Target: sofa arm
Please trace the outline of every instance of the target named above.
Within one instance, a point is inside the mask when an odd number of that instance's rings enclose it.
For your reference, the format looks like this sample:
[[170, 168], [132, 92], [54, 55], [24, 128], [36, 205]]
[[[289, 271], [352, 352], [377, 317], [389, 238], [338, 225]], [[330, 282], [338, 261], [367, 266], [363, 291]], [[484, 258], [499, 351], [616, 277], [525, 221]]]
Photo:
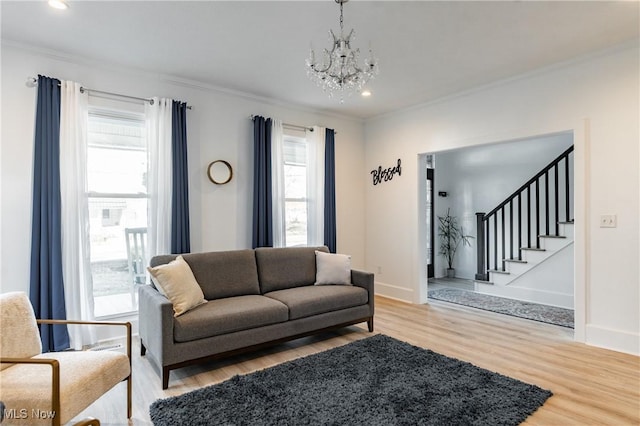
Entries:
[[174, 315], [173, 306], [169, 300], [150, 285], [144, 285], [139, 287], [139, 333], [141, 341], [141, 355], [145, 354], [146, 349], [149, 349], [153, 356], [159, 363], [161, 368], [165, 363], [165, 356], [173, 344], [174, 322]]
[[367, 290], [368, 294], [368, 303], [370, 307], [370, 316], [373, 317], [374, 315], [375, 307], [374, 298], [375, 294], [374, 287], [374, 274], [372, 273], [356, 270], [351, 269], [351, 281], [354, 286], [358, 286], [363, 288]]

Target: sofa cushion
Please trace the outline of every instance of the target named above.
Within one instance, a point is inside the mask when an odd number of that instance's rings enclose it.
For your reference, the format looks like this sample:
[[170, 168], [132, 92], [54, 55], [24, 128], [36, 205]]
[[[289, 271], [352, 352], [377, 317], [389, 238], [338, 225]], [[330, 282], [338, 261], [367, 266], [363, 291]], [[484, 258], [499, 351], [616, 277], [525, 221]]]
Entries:
[[316, 279], [316, 258], [315, 251], [329, 252], [326, 247], [289, 247], [287, 248], [259, 248], [255, 249], [255, 253], [258, 270], [260, 285], [263, 294], [274, 291], [303, 286], [313, 285]]
[[315, 285], [351, 285], [351, 257], [347, 255], [321, 252], [322, 251], [316, 251], [316, 268], [317, 268]]
[[360, 287], [340, 285], [333, 285], [331, 286], [306, 286], [276, 291], [265, 294], [265, 296], [281, 302], [287, 306], [289, 310], [289, 317], [291, 320], [352, 307], [367, 304], [368, 300], [368, 294], [366, 290]]
[[152, 278], [152, 280], [159, 292], [169, 299], [173, 306], [174, 314], [176, 317], [206, 302], [202, 291], [189, 266], [181, 255], [167, 264], [147, 268]]
[[287, 306], [274, 299], [258, 295], [247, 295], [213, 300], [175, 319], [174, 324], [174, 341], [179, 342], [186, 342], [248, 329], [287, 321], [289, 313]]
[[[183, 254], [184, 259], [189, 265], [207, 300], [219, 299], [227, 297], [246, 295], [260, 295], [260, 288], [258, 282], [258, 275], [254, 250], [232, 250], [227, 251]], [[167, 263], [177, 256], [175, 254], [152, 257], [151, 266], [161, 263]]]

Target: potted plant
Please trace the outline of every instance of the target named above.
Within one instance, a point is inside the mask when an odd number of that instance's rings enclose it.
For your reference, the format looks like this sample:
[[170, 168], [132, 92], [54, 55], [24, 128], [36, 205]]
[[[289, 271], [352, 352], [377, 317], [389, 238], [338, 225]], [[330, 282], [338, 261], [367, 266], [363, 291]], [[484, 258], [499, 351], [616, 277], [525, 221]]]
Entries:
[[455, 256], [460, 244], [471, 246], [470, 239], [475, 237], [469, 235], [465, 235], [462, 227], [458, 223], [457, 217], [450, 214], [450, 209], [447, 209], [447, 212], [445, 216], [438, 216], [439, 222], [439, 227], [438, 234], [440, 238], [440, 244], [439, 253], [447, 260], [447, 277], [451, 278], [455, 277], [454, 260]]

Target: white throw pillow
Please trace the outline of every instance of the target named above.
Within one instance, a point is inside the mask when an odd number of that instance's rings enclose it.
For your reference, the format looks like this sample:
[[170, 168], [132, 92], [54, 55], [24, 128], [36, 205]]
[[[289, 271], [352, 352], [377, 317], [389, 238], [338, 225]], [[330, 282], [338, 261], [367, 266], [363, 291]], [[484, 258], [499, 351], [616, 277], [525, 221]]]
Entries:
[[317, 251], [315, 251], [316, 257], [316, 280], [315, 285], [351, 285], [351, 256], [340, 254], [334, 254]]
[[173, 304], [174, 316], [176, 317], [206, 302], [201, 288], [197, 282], [188, 264], [181, 255], [176, 258], [176, 259], [167, 264], [147, 268], [150, 274], [154, 284], [169, 300]]

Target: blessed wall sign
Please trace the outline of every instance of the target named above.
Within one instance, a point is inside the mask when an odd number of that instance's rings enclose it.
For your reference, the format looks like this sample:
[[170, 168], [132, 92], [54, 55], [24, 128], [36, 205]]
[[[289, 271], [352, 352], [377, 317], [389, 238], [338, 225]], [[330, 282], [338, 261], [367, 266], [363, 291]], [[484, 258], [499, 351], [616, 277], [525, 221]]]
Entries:
[[389, 181], [393, 179], [396, 174], [399, 176], [401, 175], [401, 159], [396, 160], [398, 165], [384, 169], [380, 166], [376, 169], [375, 169], [370, 172], [372, 176], [373, 181], [373, 185], [377, 185], [379, 183]]

